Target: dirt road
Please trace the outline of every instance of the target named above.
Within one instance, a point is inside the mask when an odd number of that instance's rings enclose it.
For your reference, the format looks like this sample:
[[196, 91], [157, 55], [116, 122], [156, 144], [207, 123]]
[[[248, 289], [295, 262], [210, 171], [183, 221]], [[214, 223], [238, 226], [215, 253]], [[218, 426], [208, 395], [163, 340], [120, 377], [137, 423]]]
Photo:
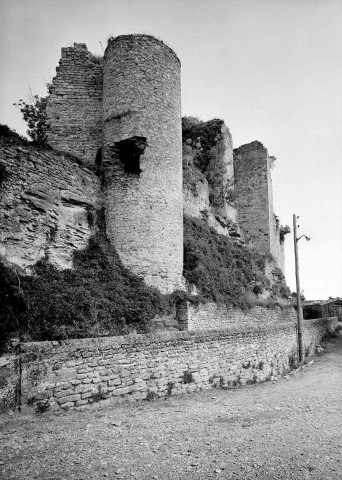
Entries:
[[68, 412], [57, 416], [49, 413], [29, 415], [4, 416], [0, 418], [1, 435], [0, 450], [0, 479], [86, 480], [91, 479], [212, 479], [315, 479], [319, 480], [342, 479], [342, 336], [329, 342], [324, 355], [316, 357], [310, 366], [275, 383], [257, 384], [233, 390], [214, 390], [156, 401], [125, 404], [80, 412]]

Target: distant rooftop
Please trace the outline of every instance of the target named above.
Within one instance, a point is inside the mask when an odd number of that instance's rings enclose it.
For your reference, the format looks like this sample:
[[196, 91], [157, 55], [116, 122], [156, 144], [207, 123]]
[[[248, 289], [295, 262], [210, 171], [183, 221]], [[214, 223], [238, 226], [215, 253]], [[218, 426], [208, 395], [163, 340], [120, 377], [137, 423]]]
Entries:
[[337, 298], [332, 298], [325, 300], [314, 300], [304, 301], [302, 302], [303, 306], [318, 305], [324, 305], [337, 302], [342, 304], [342, 297], [335, 297]]

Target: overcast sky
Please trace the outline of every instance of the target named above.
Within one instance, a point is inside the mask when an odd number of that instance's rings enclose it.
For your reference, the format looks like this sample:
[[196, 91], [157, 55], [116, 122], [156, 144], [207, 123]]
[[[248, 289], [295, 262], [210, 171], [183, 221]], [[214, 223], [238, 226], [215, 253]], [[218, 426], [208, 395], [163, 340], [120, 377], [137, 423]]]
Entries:
[[[175, 50], [182, 63], [182, 115], [198, 116], [203, 120], [222, 118], [231, 130], [235, 147], [256, 140], [260, 140], [277, 159], [273, 174], [275, 211], [283, 225], [292, 225], [292, 213], [300, 216], [300, 233], [312, 237], [309, 243], [303, 239], [299, 242], [301, 285], [307, 299], [323, 299], [342, 295], [342, 0], [82, 0], [0, 0], [1, 69], [0, 82], [0, 121], [24, 134], [26, 129], [19, 112], [12, 104], [27, 95], [29, 85], [34, 93], [46, 94], [45, 83], [51, 81], [60, 57], [60, 49], [76, 42], [84, 42], [93, 53], [101, 53], [108, 37], [133, 33], [147, 33], [158, 37]], [[292, 233], [286, 240], [286, 277], [291, 290], [295, 289]]]

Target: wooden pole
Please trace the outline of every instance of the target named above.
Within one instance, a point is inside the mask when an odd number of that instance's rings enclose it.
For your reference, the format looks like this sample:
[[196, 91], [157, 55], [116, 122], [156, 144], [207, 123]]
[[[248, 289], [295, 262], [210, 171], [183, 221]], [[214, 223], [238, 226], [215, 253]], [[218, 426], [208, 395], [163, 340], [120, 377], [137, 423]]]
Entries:
[[301, 304], [300, 283], [299, 274], [298, 251], [297, 227], [297, 218], [295, 214], [293, 216], [293, 225], [294, 241], [295, 263], [296, 282], [297, 302], [297, 325], [298, 345], [299, 361], [302, 362], [303, 360], [303, 355], [302, 332], [302, 308]]

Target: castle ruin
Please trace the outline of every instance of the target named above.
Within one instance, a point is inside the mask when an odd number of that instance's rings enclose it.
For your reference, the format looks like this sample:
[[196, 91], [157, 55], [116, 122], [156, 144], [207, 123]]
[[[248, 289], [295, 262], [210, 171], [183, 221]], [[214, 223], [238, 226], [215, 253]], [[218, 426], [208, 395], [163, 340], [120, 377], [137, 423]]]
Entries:
[[[41, 155], [27, 154], [19, 166], [10, 152], [5, 153], [5, 161], [16, 173], [0, 215], [2, 226], [0, 254], [10, 262], [29, 270], [43, 256], [60, 268], [71, 268], [73, 250], [84, 248], [93, 231], [89, 216], [90, 211], [104, 210], [106, 235], [127, 267], [164, 293], [185, 288], [183, 276], [183, 214], [205, 219], [219, 233], [237, 238], [263, 252], [272, 254], [278, 266], [284, 268], [283, 249], [278, 221], [273, 212], [270, 158], [266, 149], [259, 141], [233, 149], [232, 136], [224, 123], [218, 139], [224, 151], [225, 179], [236, 197], [233, 202], [226, 201], [219, 208], [210, 204], [208, 182], [203, 178], [192, 190], [182, 182], [182, 153], [180, 61], [174, 52], [160, 40], [146, 35], [125, 35], [110, 39], [102, 62], [97, 62], [84, 44], [76, 44], [72, 47], [62, 48], [62, 57], [51, 85], [47, 108], [48, 120], [48, 142], [55, 150]], [[73, 155], [74, 163], [63, 157], [63, 153]], [[96, 168], [101, 170], [101, 179], [92, 172]]]
[[[33, 339], [22, 334], [15, 309], [10, 311], [9, 334], [18, 333], [20, 342], [15, 351], [3, 364], [2, 374], [6, 381], [0, 387], [0, 406], [10, 398], [15, 408], [44, 402], [53, 409], [83, 408], [101, 399], [115, 402], [148, 398], [152, 395], [161, 397], [215, 387], [225, 388], [265, 381], [289, 371], [296, 361], [298, 343], [295, 312], [288, 302], [288, 289], [279, 270], [284, 268], [282, 232], [273, 210], [271, 171], [272, 158], [262, 144], [256, 141], [233, 150], [232, 136], [223, 121], [200, 122], [200, 128], [214, 125], [208, 148], [220, 152], [219, 186], [225, 194], [217, 201], [210, 177], [193, 162], [196, 155], [202, 156], [206, 139], [199, 135], [182, 136], [180, 93], [180, 63], [174, 52], [161, 41], [146, 35], [128, 35], [110, 39], [102, 62], [97, 62], [83, 43], [62, 49], [62, 57], [51, 85], [47, 111], [49, 121], [48, 142], [52, 148], [40, 149], [19, 139], [0, 138], [0, 256], [2, 263], [22, 267], [13, 273], [15, 295], [21, 291], [20, 277], [27, 279], [39, 261], [55, 273], [71, 276], [75, 252], [85, 251], [97, 235], [111, 252], [115, 249], [126, 272], [137, 281], [136, 273], [157, 290], [145, 286], [144, 295], [176, 292], [171, 298], [173, 312], [157, 311], [149, 316], [142, 332], [122, 330], [118, 334], [106, 330], [108, 324], [127, 326], [122, 314], [106, 313], [104, 327], [99, 322], [98, 286], [106, 276], [98, 275], [95, 290], [80, 289], [76, 304], [65, 303], [54, 318], [50, 316], [49, 302], [57, 289], [58, 280], [53, 277], [46, 304], [39, 287], [36, 301], [48, 306], [42, 317], [44, 327], [52, 319], [51, 331], [34, 333]], [[183, 214], [186, 226], [192, 222], [200, 235], [209, 234], [194, 242], [194, 260], [199, 245], [217, 242], [218, 248], [212, 255], [218, 257], [212, 276], [225, 288], [235, 273], [237, 284], [226, 302], [194, 300], [197, 294], [183, 276]], [[334, 328], [335, 319], [317, 319], [304, 322], [303, 347], [309, 359], [325, 334]], [[282, 304], [274, 302], [273, 308], [266, 308], [273, 286], [279, 287], [272, 277], [274, 271], [283, 283]], [[248, 278], [243, 276], [243, 255], [254, 255], [265, 262], [262, 267], [249, 263]], [[82, 305], [87, 314], [81, 320], [81, 330], [70, 329], [84, 297], [91, 301]], [[244, 310], [230, 300], [251, 295], [252, 301]], [[115, 274], [108, 285], [115, 296], [121, 294]], [[66, 291], [57, 291], [56, 304], [74, 288], [74, 279]], [[133, 297], [126, 310], [135, 308], [136, 282], [128, 293]], [[230, 263], [235, 268], [224, 277], [219, 274]], [[218, 255], [219, 248], [230, 255], [228, 262]], [[98, 257], [91, 257], [91, 270], [98, 266]], [[29, 325], [39, 324], [41, 312], [37, 307], [38, 315]], [[102, 297], [104, 306], [118, 301]], [[204, 278], [208, 272], [202, 267], [196, 273]], [[260, 295], [266, 303], [252, 303]], [[145, 322], [137, 305], [138, 321]], [[110, 274], [114, 272], [113, 263], [108, 262]], [[259, 285], [267, 285], [268, 291], [262, 292]], [[84, 284], [91, 280], [84, 274]], [[249, 282], [241, 286], [242, 277]]]

